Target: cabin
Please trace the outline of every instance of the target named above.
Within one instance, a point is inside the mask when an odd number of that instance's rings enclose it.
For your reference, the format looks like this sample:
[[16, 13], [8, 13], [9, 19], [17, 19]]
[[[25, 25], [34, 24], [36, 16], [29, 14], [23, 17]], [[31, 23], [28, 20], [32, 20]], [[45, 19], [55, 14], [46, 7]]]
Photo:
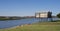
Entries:
[[38, 18], [52, 18], [52, 12], [48, 11], [49, 12], [39, 12], [35, 13], [35, 17]]
[[39, 12], [35, 13], [35, 18], [37, 18], [41, 21], [46, 21], [44, 22], [48, 21], [52, 21], [52, 12], [48, 11], [49, 12]]

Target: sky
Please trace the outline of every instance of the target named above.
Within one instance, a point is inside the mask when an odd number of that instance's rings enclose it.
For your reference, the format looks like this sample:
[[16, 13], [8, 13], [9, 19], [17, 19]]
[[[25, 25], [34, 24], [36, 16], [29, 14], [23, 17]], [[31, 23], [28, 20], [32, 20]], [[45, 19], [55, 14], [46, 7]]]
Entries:
[[56, 16], [59, 12], [60, 14], [60, 0], [0, 0], [0, 16], [34, 16], [35, 14], [35, 12], [47, 11], [51, 11], [52, 13], [52, 15]]

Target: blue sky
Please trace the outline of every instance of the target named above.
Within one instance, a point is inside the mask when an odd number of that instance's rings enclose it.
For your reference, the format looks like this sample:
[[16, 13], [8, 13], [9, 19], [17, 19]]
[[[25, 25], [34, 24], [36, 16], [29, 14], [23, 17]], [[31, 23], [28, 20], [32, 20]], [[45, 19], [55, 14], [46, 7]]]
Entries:
[[48, 10], [52, 11], [52, 15], [55, 15], [59, 13], [60, 11], [60, 0], [0, 0], [0, 16], [34, 16], [35, 12], [40, 11], [48, 11]]

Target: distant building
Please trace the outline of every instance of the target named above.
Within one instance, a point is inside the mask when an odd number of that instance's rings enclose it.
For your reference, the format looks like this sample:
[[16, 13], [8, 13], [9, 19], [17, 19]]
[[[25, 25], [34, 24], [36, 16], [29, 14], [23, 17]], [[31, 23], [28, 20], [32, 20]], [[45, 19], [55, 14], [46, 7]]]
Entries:
[[35, 13], [35, 17], [38, 18], [51, 18], [52, 16], [52, 12], [48, 11], [49, 12], [39, 12]]

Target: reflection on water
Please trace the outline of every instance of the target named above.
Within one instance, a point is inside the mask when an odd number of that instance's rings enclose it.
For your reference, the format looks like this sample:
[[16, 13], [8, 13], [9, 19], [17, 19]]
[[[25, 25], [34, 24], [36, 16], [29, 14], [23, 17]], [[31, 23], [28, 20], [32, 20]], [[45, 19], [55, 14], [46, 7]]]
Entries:
[[[30, 24], [38, 22], [47, 22], [47, 20], [47, 19], [43, 19], [35, 18], [29, 18], [31, 19], [26, 19], [18, 20], [14, 20], [4, 21], [0, 21], [0, 28], [7, 28], [20, 25], [25, 24]], [[60, 18], [51, 18], [54, 20], [60, 20]], [[49, 18], [48, 21], [50, 21], [50, 20]]]

